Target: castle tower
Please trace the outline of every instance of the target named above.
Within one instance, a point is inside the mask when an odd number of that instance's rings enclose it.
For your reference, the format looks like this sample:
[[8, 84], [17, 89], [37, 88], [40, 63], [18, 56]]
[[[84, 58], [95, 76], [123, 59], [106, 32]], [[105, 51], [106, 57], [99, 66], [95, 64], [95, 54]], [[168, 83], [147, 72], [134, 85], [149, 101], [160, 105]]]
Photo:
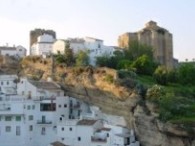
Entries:
[[139, 31], [132, 33], [127, 33], [120, 35], [118, 39], [118, 43], [119, 47], [124, 48], [128, 48], [130, 43], [133, 41], [137, 41], [143, 44], [150, 46], [152, 46], [154, 50], [153, 55], [156, 61], [163, 65], [164, 65], [168, 68], [173, 68], [173, 51], [172, 34], [167, 30], [163, 28], [158, 26], [156, 22], [152, 21], [148, 21], [150, 22], [146, 23], [144, 28]]

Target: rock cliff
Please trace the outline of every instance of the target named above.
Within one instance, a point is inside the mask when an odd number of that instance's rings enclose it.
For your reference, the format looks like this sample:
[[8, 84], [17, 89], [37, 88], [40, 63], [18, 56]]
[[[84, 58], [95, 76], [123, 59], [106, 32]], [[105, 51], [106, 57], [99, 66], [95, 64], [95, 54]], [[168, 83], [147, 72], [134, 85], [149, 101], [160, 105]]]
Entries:
[[[128, 83], [118, 77], [117, 72], [114, 70], [106, 68], [94, 68], [90, 67], [82, 68], [69, 68], [57, 65], [52, 69], [50, 60], [43, 60], [39, 58], [33, 60], [32, 58], [27, 58], [22, 61], [21, 65], [22, 69], [20, 72], [20, 76], [27, 76], [36, 79], [46, 79], [47, 77], [51, 77], [61, 85], [67, 95], [81, 99], [86, 102], [90, 104], [98, 106], [104, 112], [109, 114], [123, 116], [125, 119], [129, 128], [134, 128], [137, 136], [142, 146], [195, 146], [195, 135], [191, 135], [183, 129], [181, 125], [176, 125], [169, 123], [164, 123], [158, 120], [158, 113], [155, 112], [155, 106], [151, 103], [144, 100], [138, 93], [135, 88], [135, 83], [128, 79]], [[54, 71], [52, 74], [52, 70]]]

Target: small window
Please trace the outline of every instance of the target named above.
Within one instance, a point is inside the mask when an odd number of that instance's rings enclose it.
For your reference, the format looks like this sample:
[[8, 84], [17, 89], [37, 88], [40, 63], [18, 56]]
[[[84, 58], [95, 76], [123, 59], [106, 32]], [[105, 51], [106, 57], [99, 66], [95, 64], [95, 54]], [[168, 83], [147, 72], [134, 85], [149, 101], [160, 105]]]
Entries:
[[6, 126], [5, 129], [6, 132], [11, 132], [11, 126]]
[[30, 125], [29, 127], [29, 131], [33, 131], [33, 125]]
[[107, 137], [109, 137], [109, 133], [107, 133]]
[[68, 107], [67, 106], [67, 104], [64, 104], [64, 108]]
[[44, 135], [46, 134], [46, 128], [44, 127], [42, 127], [41, 134]]
[[21, 133], [20, 126], [16, 126], [16, 134], [18, 137]]
[[33, 115], [29, 115], [28, 119], [30, 120], [28, 121], [32, 121], [33, 119]]
[[31, 108], [30, 104], [29, 106], [28, 104], [27, 109], [30, 110]]
[[32, 105], [32, 109], [34, 110], [35, 109], [35, 105]]
[[11, 121], [12, 117], [10, 116], [6, 116], [5, 119], [5, 121]]
[[61, 105], [58, 105], [59, 108], [61, 108]]
[[70, 127], [69, 130], [72, 131], [72, 127]]
[[16, 116], [16, 121], [21, 121], [21, 116]]
[[1, 85], [3, 85], [3, 81], [2, 80]]
[[62, 127], [61, 130], [64, 131], [64, 127]]
[[81, 137], [78, 137], [78, 141], [81, 141]]
[[64, 138], [61, 138], [62, 141], [64, 141]]
[[9, 81], [7, 81], [7, 85], [9, 85]]
[[22, 95], [24, 95], [24, 91], [22, 91]]

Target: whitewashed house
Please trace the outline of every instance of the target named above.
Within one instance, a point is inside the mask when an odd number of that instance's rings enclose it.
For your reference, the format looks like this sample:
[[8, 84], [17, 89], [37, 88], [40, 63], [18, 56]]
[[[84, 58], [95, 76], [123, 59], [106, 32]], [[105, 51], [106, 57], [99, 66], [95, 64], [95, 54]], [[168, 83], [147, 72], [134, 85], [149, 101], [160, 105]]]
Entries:
[[[74, 54], [76, 54], [80, 51], [86, 51], [88, 53], [89, 57], [89, 63], [94, 66], [96, 65], [96, 57], [103, 56], [112, 56], [114, 51], [115, 51], [115, 47], [110, 46], [106, 46], [103, 44], [103, 40], [98, 39], [90, 37], [87, 37], [83, 38], [68, 38], [67, 41], [69, 41], [70, 45], [70, 48], [73, 49]], [[63, 54], [65, 49], [66, 43], [66, 41], [64, 40], [57, 40], [53, 45], [52, 53], [57, 54], [60, 52], [62, 54]]]
[[60, 54], [58, 53], [63, 54], [64, 54], [66, 43], [66, 41], [61, 39], [57, 40], [53, 43], [52, 49], [52, 53], [55, 54]]
[[16, 84], [18, 77], [15, 75], [0, 75], [0, 91], [1, 93], [12, 94], [16, 94]]
[[35, 81], [24, 78], [19, 78], [15, 75], [0, 75], [0, 85], [1, 89], [0, 96], [0, 145], [5, 146], [76, 146], [139, 146], [139, 142], [135, 141], [135, 136], [133, 132], [126, 128], [121, 126], [113, 125], [104, 119], [103, 113], [100, 112], [98, 108], [94, 107], [90, 108], [90, 106], [82, 101], [72, 97], [64, 96], [64, 92], [59, 85], [51, 81]]
[[50, 55], [52, 51], [52, 47], [55, 40], [52, 35], [44, 34], [42, 35], [37, 38], [37, 42], [32, 45], [30, 49], [31, 50], [30, 55]]
[[15, 46], [11, 47], [7, 46], [1, 46], [0, 49], [0, 55], [5, 56], [12, 56], [21, 58], [26, 56], [27, 51], [25, 47], [24, 49], [24, 47], [20, 45], [16, 47]]

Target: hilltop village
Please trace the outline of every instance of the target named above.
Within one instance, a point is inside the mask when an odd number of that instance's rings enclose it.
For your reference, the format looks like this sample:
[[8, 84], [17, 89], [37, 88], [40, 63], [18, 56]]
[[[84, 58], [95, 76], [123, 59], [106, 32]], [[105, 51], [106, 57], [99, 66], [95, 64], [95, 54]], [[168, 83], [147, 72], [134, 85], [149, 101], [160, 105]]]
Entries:
[[[182, 146], [188, 143], [194, 144], [193, 137], [188, 133], [182, 131], [180, 127], [172, 126], [169, 122], [165, 127], [159, 119], [156, 106], [143, 100], [142, 94], [146, 92], [143, 86], [132, 80], [137, 77], [134, 73], [124, 70], [117, 71], [109, 68], [97, 68], [97, 58], [102, 56], [111, 57], [116, 56], [116, 52], [123, 54], [132, 43], [137, 42], [153, 48], [152, 56], [157, 63], [164, 66], [168, 69], [172, 69], [178, 67], [178, 61], [173, 56], [173, 49], [172, 34], [167, 30], [159, 26], [153, 21], [149, 21], [144, 28], [139, 31], [131, 33], [124, 33], [118, 37], [118, 46], [105, 46], [103, 40], [91, 37], [77, 38], [58, 39], [55, 31], [42, 29], [37, 29], [30, 31], [29, 55], [27, 55], [27, 49], [20, 45], [11, 47], [9, 45], [0, 47], [0, 140], [0, 146], [141, 146], [155, 146], [159, 145], [166, 146], [170, 146], [178, 142]], [[67, 45], [73, 54], [78, 54], [84, 51], [88, 56], [88, 65], [84, 67], [73, 68], [72, 64], [68, 65], [63, 63], [63, 55], [66, 55], [66, 49]], [[158, 92], [161, 87], [155, 86]], [[125, 78], [130, 75], [131, 79]]]

